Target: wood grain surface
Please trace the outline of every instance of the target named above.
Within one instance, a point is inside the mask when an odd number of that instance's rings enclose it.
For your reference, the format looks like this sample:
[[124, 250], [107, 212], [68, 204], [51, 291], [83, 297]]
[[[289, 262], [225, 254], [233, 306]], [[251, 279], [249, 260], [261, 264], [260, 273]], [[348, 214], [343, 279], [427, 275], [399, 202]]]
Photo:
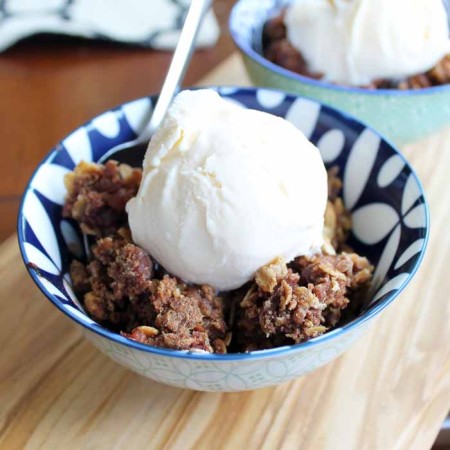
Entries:
[[[173, 53], [111, 43], [58, 36], [41, 36], [28, 39], [0, 54], [0, 131], [2, 159], [4, 163], [0, 165], [0, 243], [14, 231], [19, 200], [26, 183], [38, 163], [53, 146], [74, 129], [103, 111], [138, 97], [155, 93], [159, 91]], [[214, 10], [221, 29], [221, 34], [216, 47], [195, 51], [183, 85], [190, 86], [233, 52], [233, 44], [227, 30], [228, 15], [235, 0], [214, 0]]]
[[[192, 392], [162, 385], [134, 374], [114, 363], [83, 339], [79, 331], [39, 293], [22, 265], [15, 238], [8, 239], [0, 249], [0, 342], [0, 449], [12, 449], [208, 449], [426, 449], [431, 447], [450, 405], [450, 278], [446, 267], [450, 258], [450, 235], [447, 230], [450, 222], [450, 185], [448, 168], [450, 164], [450, 128], [403, 150], [417, 170], [426, 190], [431, 209], [432, 231], [428, 251], [422, 266], [411, 284], [377, 321], [369, 333], [348, 352], [334, 362], [303, 378], [275, 387], [244, 393], [222, 394]], [[234, 55], [200, 83], [248, 84], [239, 58]]]

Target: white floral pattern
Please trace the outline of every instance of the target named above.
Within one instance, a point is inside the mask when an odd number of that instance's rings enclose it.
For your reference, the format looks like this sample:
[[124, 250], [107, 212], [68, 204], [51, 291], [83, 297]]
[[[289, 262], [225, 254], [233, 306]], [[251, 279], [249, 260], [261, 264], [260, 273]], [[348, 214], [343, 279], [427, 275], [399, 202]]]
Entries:
[[345, 141], [345, 135], [341, 130], [337, 129], [333, 129], [323, 134], [317, 143], [317, 146], [321, 152], [322, 158], [325, 163], [330, 163], [337, 159], [341, 153], [344, 147]]
[[380, 144], [380, 137], [374, 132], [367, 127], [359, 136], [353, 146], [352, 151], [349, 156], [347, 162], [344, 172], [343, 186], [343, 196], [347, 208], [352, 209], [360, 198], [365, 187], [369, 180], [371, 172], [377, 156]]
[[308, 139], [311, 137], [317, 122], [320, 111], [320, 105], [316, 102], [307, 99], [297, 98], [290, 107], [285, 117], [289, 121], [302, 131]]
[[354, 224], [351, 245], [362, 254], [367, 255], [376, 266], [373, 295], [354, 320], [320, 337], [299, 345], [244, 355], [215, 355], [165, 350], [141, 345], [102, 328], [87, 317], [80, 303], [73, 293], [68, 274], [68, 263], [74, 257], [81, 257], [83, 253], [79, 229], [72, 222], [61, 218], [62, 200], [64, 196], [63, 176], [81, 160], [98, 161], [114, 145], [134, 138], [150, 115], [154, 99], [142, 98], [99, 116], [64, 139], [41, 164], [28, 185], [20, 211], [18, 235], [22, 254], [33, 279], [50, 300], [77, 323], [83, 325], [88, 338], [105, 353], [120, 364], [158, 381], [192, 389], [219, 391], [237, 391], [276, 384], [309, 372], [333, 359], [347, 349], [369, 325], [371, 321], [407, 284], [421, 261], [428, 238], [428, 210], [420, 184], [409, 165], [399, 153], [373, 131], [336, 111], [312, 101], [277, 91], [253, 88], [218, 88], [219, 93], [229, 100], [287, 118], [304, 131], [319, 148], [328, 166], [338, 165], [344, 178], [344, 200], [352, 212]]
[[387, 160], [381, 169], [378, 174], [377, 180], [379, 187], [383, 188], [391, 184], [394, 180], [398, 176], [405, 165], [405, 163], [399, 155], [393, 155]]

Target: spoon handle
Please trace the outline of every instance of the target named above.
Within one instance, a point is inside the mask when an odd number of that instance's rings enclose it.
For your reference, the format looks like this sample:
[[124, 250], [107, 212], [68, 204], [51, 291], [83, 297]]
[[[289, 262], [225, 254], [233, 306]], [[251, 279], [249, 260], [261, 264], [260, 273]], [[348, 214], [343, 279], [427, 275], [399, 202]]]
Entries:
[[161, 90], [151, 118], [148, 124], [138, 139], [142, 142], [150, 139], [152, 135], [163, 119], [168, 108], [178, 90], [186, 72], [189, 63], [195, 46], [195, 42], [203, 17], [212, 4], [212, 0], [192, 0], [173, 56], [170, 65], [169, 69]]

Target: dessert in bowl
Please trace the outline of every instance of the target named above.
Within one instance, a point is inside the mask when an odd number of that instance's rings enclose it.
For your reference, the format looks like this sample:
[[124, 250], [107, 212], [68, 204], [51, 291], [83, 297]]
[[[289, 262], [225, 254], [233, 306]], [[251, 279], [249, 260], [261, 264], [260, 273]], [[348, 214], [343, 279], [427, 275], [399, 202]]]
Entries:
[[365, 121], [399, 145], [418, 139], [450, 123], [450, 43], [445, 9], [440, 0], [430, 4], [424, 0], [402, 9], [403, 1], [395, 7], [384, 0], [373, 2], [362, 0], [343, 1], [241, 0], [233, 8], [229, 24], [231, 35], [242, 54], [246, 68], [254, 84], [282, 89], [310, 97], [344, 110]]
[[[215, 314], [222, 306], [214, 289], [177, 281], [154, 261], [153, 302], [166, 305], [145, 323], [141, 317], [137, 327], [131, 330], [113, 329], [103, 321], [104, 317], [94, 315], [103, 308], [92, 296], [99, 293], [92, 285], [85, 288], [90, 297], [76, 296], [74, 289], [81, 292], [72, 261], [80, 260], [78, 269], [85, 270], [80, 228], [70, 217], [69, 199], [78, 174], [68, 175], [79, 164], [77, 174], [107, 171], [111, 180], [122, 179], [121, 194], [134, 183], [135, 170], [108, 163], [102, 167], [89, 164], [99, 160], [111, 147], [134, 137], [150, 113], [154, 98], [145, 98], [123, 105], [96, 118], [67, 137], [52, 151], [38, 168], [29, 183], [20, 210], [18, 231], [22, 255], [33, 279], [46, 296], [84, 330], [87, 337], [114, 360], [152, 379], [182, 387], [201, 390], [224, 391], [252, 389], [282, 382], [309, 372], [333, 359], [344, 351], [366, 330], [373, 318], [398, 295], [416, 271], [424, 252], [428, 235], [428, 210], [419, 181], [401, 154], [375, 132], [361, 123], [319, 103], [282, 92], [262, 89], [218, 88], [220, 95], [236, 104], [286, 118], [317, 146], [327, 167], [338, 167], [343, 184], [343, 200], [353, 217], [352, 233], [345, 244], [368, 258], [375, 268], [369, 292], [346, 308], [342, 317], [332, 323], [331, 314], [323, 321], [300, 327], [296, 333], [267, 340], [259, 328], [248, 329], [252, 313], [261, 313], [259, 298], [268, 306], [272, 300], [264, 294], [284, 283], [304, 293], [310, 286], [302, 286], [298, 279], [309, 275], [300, 272], [312, 261], [296, 260], [298, 277], [294, 268], [277, 259], [256, 274], [256, 284], [244, 285], [240, 303], [241, 330], [230, 327], [228, 312]], [[184, 341], [168, 348], [174, 340], [161, 342], [176, 309], [179, 318], [183, 311], [164, 303], [170, 290], [170, 296], [200, 308], [209, 325], [190, 330], [190, 336], [204, 340], [198, 345]], [[92, 248], [95, 262], [89, 267], [91, 284], [103, 281], [92, 277], [94, 273], [104, 273], [105, 256], [113, 247], [116, 256], [140, 251], [123, 229], [116, 238], [102, 235]], [[232, 349], [224, 326], [228, 326], [241, 339]], [[122, 289], [127, 283], [119, 284], [110, 265], [106, 270], [115, 283], [110, 289]], [[139, 253], [140, 264], [134, 271], [146, 270], [148, 253]], [[212, 190], [225, 180], [205, 174]], [[234, 281], [229, 282], [229, 270], [220, 289], [234, 289]], [[96, 225], [80, 223], [85, 232], [93, 231]], [[144, 165], [144, 181], [148, 164], [157, 166], [158, 162], [149, 160]], [[138, 289], [138, 283], [128, 283], [128, 289]], [[132, 238], [140, 241], [132, 227]], [[111, 323], [118, 314], [107, 316]], [[207, 336], [210, 347], [203, 345]], [[143, 160], [139, 154], [136, 166]], [[168, 161], [175, 164], [173, 154]], [[141, 186], [148, 186], [155, 177]], [[326, 308], [318, 303], [317, 310]], [[353, 267], [360, 266], [352, 259]], [[120, 276], [130, 272], [121, 270]], [[267, 287], [267, 281], [276, 285]]]

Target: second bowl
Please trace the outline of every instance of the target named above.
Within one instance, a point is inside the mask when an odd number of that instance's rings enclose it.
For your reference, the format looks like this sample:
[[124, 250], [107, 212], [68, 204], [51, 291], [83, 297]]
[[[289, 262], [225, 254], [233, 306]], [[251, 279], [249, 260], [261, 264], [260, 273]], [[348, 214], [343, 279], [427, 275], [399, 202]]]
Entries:
[[229, 26], [232, 38], [240, 51], [250, 78], [255, 85], [277, 88], [309, 97], [346, 111], [363, 120], [399, 145], [419, 139], [445, 126], [450, 124], [450, 85], [446, 85], [414, 90], [378, 89], [379, 90], [340, 86], [300, 75], [277, 65], [264, 58], [262, 54], [262, 29], [266, 21], [276, 15], [293, 0], [240, 0], [235, 4], [230, 17]]

